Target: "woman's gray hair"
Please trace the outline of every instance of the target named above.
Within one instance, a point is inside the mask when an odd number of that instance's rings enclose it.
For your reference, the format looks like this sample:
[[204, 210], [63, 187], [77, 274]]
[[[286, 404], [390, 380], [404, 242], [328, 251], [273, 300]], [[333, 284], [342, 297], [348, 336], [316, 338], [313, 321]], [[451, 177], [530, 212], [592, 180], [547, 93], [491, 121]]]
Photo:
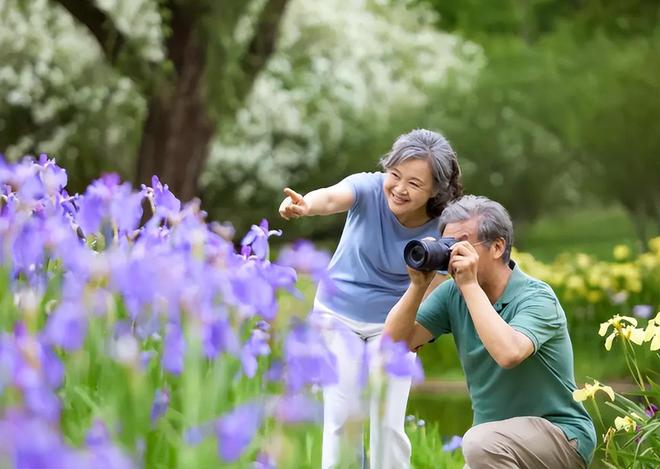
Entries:
[[466, 195], [448, 204], [442, 214], [439, 223], [441, 233], [443, 233], [447, 224], [465, 221], [477, 217], [477, 240], [491, 243], [501, 238], [505, 241], [505, 250], [502, 257], [503, 262], [509, 262], [514, 239], [513, 226], [510, 216], [506, 209], [499, 203], [482, 196]]
[[411, 159], [423, 159], [429, 162], [433, 178], [434, 194], [427, 203], [427, 214], [432, 218], [439, 217], [448, 202], [461, 196], [463, 188], [460, 179], [460, 167], [455, 153], [447, 140], [439, 133], [424, 129], [416, 129], [408, 133], [399, 136], [393, 145], [391, 151], [381, 159], [380, 164], [385, 170], [389, 169]]

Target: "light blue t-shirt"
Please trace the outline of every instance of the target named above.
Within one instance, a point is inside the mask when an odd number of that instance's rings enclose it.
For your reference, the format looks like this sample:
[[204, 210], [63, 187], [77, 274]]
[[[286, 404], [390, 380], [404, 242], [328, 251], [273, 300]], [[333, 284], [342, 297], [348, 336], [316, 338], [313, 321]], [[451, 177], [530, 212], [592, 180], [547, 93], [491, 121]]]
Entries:
[[341, 183], [350, 185], [354, 191], [355, 201], [348, 214], [340, 241], [328, 268], [328, 279], [320, 281], [316, 297], [316, 306], [360, 322], [383, 323], [388, 313], [405, 292], [410, 282], [403, 255], [405, 245], [411, 240], [438, 235], [438, 219], [434, 218], [420, 227], [408, 228], [402, 225], [388, 207], [383, 190], [384, 173], [358, 173], [345, 178]]

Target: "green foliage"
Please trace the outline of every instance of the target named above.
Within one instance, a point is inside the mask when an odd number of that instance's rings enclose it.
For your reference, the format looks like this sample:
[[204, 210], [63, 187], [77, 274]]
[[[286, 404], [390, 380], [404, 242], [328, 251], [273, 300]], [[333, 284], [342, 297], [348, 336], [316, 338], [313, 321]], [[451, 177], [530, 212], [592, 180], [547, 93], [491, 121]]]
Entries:
[[601, 208], [591, 208], [562, 210], [550, 216], [543, 216], [533, 223], [516, 225], [516, 233], [515, 246], [522, 251], [532, 253], [534, 257], [544, 262], [551, 262], [562, 253], [570, 253], [574, 254], [583, 253], [601, 260], [613, 261], [613, 246], [623, 244], [629, 247], [631, 252], [638, 253], [644, 250], [647, 246], [640, 246], [636, 237], [635, 229], [627, 213], [621, 207]]
[[657, 155], [660, 116], [658, 58], [655, 52], [660, 44], [657, 27], [660, 5], [649, 1], [620, 2], [604, 1], [570, 2], [542, 0], [532, 2], [512, 0], [502, 3], [430, 1], [439, 13], [439, 26], [473, 39], [485, 49], [486, 62], [472, 88], [464, 87], [461, 76], [440, 86], [433, 102], [442, 104], [429, 109], [425, 125], [442, 129], [455, 144], [464, 169], [467, 190], [488, 195], [504, 203], [518, 222], [533, 221], [538, 215], [561, 207], [581, 205], [594, 199], [604, 203], [616, 202], [625, 208], [635, 223], [636, 234], [643, 242], [660, 230], [660, 201], [657, 191], [658, 160]]

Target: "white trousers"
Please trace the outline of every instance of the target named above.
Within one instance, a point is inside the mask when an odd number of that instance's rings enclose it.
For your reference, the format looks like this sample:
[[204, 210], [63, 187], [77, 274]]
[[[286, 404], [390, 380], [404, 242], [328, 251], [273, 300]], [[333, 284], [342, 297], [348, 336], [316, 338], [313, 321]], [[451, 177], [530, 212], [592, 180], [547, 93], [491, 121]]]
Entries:
[[406, 469], [410, 468], [411, 444], [405, 432], [406, 407], [411, 384], [411, 378], [395, 378], [387, 376], [378, 362], [378, 353], [383, 324], [364, 323], [331, 313], [319, 313], [322, 334], [328, 347], [337, 356], [338, 384], [324, 387], [324, 415], [322, 469], [340, 469], [356, 467], [367, 468], [363, 442], [363, 430], [367, 412], [370, 422], [370, 455], [369, 460], [371, 469]]

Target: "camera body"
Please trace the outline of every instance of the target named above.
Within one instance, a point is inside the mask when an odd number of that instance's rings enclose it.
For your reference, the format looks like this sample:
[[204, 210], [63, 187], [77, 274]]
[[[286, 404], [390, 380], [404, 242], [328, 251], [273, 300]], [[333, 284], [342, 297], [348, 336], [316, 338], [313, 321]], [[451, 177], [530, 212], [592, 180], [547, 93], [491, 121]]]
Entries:
[[451, 251], [451, 247], [457, 242], [456, 238], [448, 238], [413, 240], [408, 242], [404, 249], [404, 259], [407, 265], [416, 270], [425, 271], [438, 271], [447, 272]]

